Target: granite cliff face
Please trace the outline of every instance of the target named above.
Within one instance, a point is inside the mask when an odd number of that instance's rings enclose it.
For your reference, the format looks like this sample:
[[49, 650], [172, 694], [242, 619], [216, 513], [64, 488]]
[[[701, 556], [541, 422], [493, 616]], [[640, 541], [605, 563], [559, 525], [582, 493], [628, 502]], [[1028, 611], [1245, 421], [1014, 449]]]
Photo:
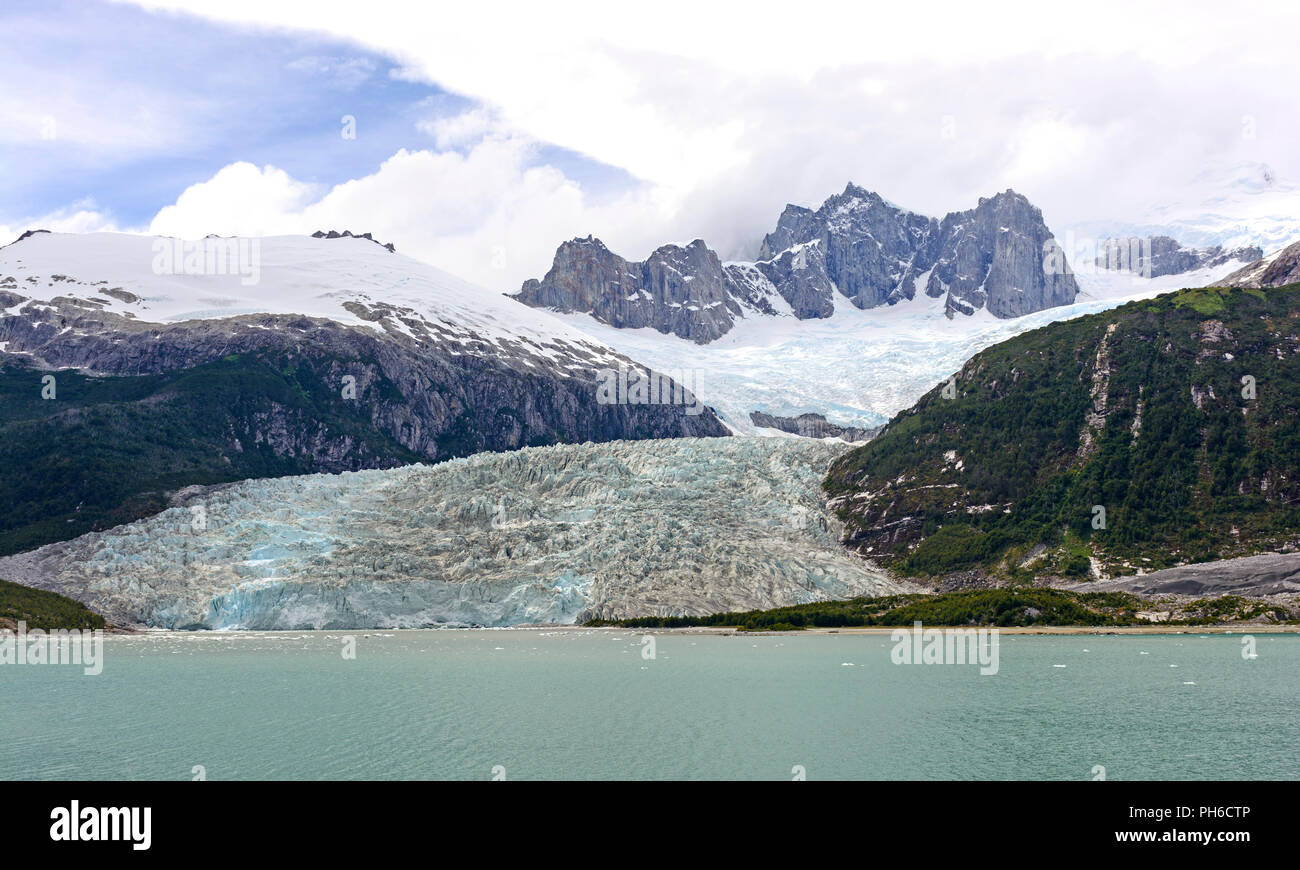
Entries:
[[1197, 269], [1217, 266], [1236, 261], [1251, 263], [1262, 258], [1263, 252], [1258, 246], [1251, 246], [1228, 249], [1220, 246], [1202, 248], [1186, 247], [1170, 236], [1157, 236], [1108, 239], [1099, 244], [1096, 266], [1114, 271], [1128, 271], [1151, 277], [1179, 274]]
[[590, 237], [566, 242], [558, 248], [552, 268], [541, 281], [533, 279], [524, 284], [517, 298], [527, 305], [567, 312], [591, 312], [597, 319], [620, 328], [653, 328], [707, 343], [728, 331], [745, 306], [766, 313], [775, 313], [761, 285], [753, 276], [731, 277], [715, 253], [699, 239], [684, 247], [669, 245], [657, 249], [645, 261], [631, 262], [611, 252], [600, 240]]
[[936, 255], [924, 292], [934, 299], [945, 295], [948, 313], [972, 314], [983, 307], [998, 318], [1009, 318], [1072, 303], [1080, 290], [1040, 212], [1023, 196], [1009, 190], [989, 198], [981, 198], [976, 209], [947, 215], [940, 224]]
[[[933, 264], [934, 242], [939, 222], [896, 207], [876, 194], [850, 183], [843, 193], [831, 197], [816, 211], [788, 204], [778, 221], [777, 229], [764, 238], [759, 260], [774, 261], [784, 252], [804, 246], [812, 247], [819, 256], [806, 258], [799, 266], [818, 276], [817, 283], [829, 300], [833, 288], [862, 310], [915, 297], [915, 279]], [[782, 270], [782, 278], [795, 270]]]
[[949, 214], [941, 221], [907, 211], [852, 183], [841, 192], [814, 210], [789, 204], [761, 245], [759, 259], [751, 263], [723, 263], [698, 239], [685, 248], [667, 245], [639, 264], [621, 259], [592, 237], [562, 244], [546, 277], [525, 282], [515, 298], [529, 306], [587, 313], [615, 327], [648, 327], [707, 344], [732, 328], [738, 318], [783, 314], [802, 319], [832, 317], [838, 298], [863, 310], [914, 298], [919, 290], [934, 298], [945, 297], [948, 317], [985, 308], [997, 317], [1009, 318], [1073, 302], [1079, 288], [1038, 209], [1012, 190], [982, 200], [975, 209]]

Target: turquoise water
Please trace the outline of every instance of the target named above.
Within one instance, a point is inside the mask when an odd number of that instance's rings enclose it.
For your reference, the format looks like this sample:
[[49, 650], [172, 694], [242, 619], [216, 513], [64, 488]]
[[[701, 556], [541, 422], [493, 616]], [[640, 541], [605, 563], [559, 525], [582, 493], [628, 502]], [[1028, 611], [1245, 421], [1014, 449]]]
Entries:
[[893, 665], [887, 635], [769, 636], [656, 635], [656, 658], [642, 658], [642, 635], [634, 632], [506, 630], [356, 633], [356, 660], [342, 658], [343, 632], [263, 634], [206, 633], [107, 637], [103, 675], [85, 677], [78, 667], [0, 665], [0, 779], [189, 779], [200, 764], [208, 779], [491, 778], [495, 768], [508, 779], [668, 778], [789, 779], [800, 765], [808, 778], [1091, 779], [1098, 764], [1110, 779], [1300, 779], [1300, 636], [1256, 635], [1258, 658], [1246, 661], [1239, 636], [1001, 636], [999, 673], [982, 677], [975, 666]]

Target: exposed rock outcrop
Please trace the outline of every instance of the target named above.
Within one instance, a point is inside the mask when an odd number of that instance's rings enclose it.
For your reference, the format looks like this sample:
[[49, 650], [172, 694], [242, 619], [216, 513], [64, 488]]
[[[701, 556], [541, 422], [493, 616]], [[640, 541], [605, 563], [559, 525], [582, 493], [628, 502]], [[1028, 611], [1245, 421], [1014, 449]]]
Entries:
[[667, 245], [656, 250], [643, 262], [628, 261], [611, 252], [601, 241], [591, 237], [565, 242], [557, 251], [552, 268], [542, 280], [527, 280], [516, 298], [527, 305], [566, 312], [579, 311], [592, 313], [597, 319], [620, 328], [653, 328], [703, 343], [711, 341], [730, 329], [743, 304], [772, 308], [761, 300], [764, 294], [753, 283], [730, 278], [717, 255], [698, 239], [686, 246]]
[[1099, 246], [1096, 262], [1098, 267], [1114, 271], [1128, 271], [1148, 277], [1158, 277], [1182, 273], [1237, 261], [1248, 263], [1258, 260], [1264, 255], [1258, 246], [1248, 246], [1228, 249], [1221, 246], [1201, 248], [1188, 247], [1169, 236], [1158, 235], [1147, 237], [1116, 238], [1104, 240]]
[[1296, 242], [1231, 274], [1217, 283], [1222, 286], [1252, 288], [1279, 287], [1300, 282], [1300, 242]]
[[831, 423], [821, 414], [807, 413], [794, 417], [775, 416], [762, 412], [750, 412], [750, 418], [755, 426], [773, 429], [810, 438], [839, 438], [849, 442], [866, 442], [877, 432], [879, 428], [865, 428], [839, 425]]
[[1253, 556], [1180, 566], [1138, 575], [1132, 575], [1069, 585], [1068, 588], [1084, 591], [1125, 591], [1143, 595], [1181, 595], [1202, 597], [1232, 594], [1253, 597], [1293, 594], [1300, 595], [1300, 553], [1270, 553]]
[[1023, 196], [1009, 190], [989, 198], [982, 198], [974, 210], [946, 215], [940, 226], [937, 250], [924, 292], [935, 299], [946, 294], [947, 313], [971, 314], [984, 307], [996, 317], [1009, 318], [1072, 303], [1080, 290], [1040, 211]]
[[391, 243], [386, 244], [377, 240], [368, 232], [353, 235], [355, 234], [348, 230], [341, 232], [331, 230], [329, 231], [317, 231], [312, 234], [312, 238], [336, 239], [339, 238], [363, 238], [374, 242], [390, 252], [395, 252], [395, 246]]
[[698, 239], [686, 247], [664, 246], [642, 262], [624, 261], [591, 236], [562, 244], [546, 277], [525, 282], [514, 298], [530, 306], [585, 313], [618, 328], [649, 327], [703, 344], [731, 330], [737, 318], [781, 314], [803, 319], [832, 317], [838, 298], [862, 309], [913, 299], [920, 290], [933, 297], [945, 296], [948, 317], [985, 308], [997, 317], [1009, 318], [1073, 302], [1079, 288], [1038, 209], [1012, 190], [982, 200], [975, 209], [950, 214], [941, 221], [907, 211], [852, 183], [815, 210], [788, 204], [775, 229], [764, 238], [757, 262], [724, 263]]
[[0, 246], [1, 247], [9, 247], [10, 245], [14, 245], [38, 234], [49, 234], [50, 230], [40, 229], [29, 229], [20, 235], [19, 237], [9, 244]]
[[[776, 230], [765, 237], [760, 252], [760, 260], [775, 260], [785, 252], [811, 246], [818, 256], [799, 265], [818, 277], [817, 284], [828, 295], [835, 288], [858, 308], [869, 308], [914, 297], [916, 278], [933, 265], [935, 250], [932, 244], [940, 225], [937, 221], [897, 207], [872, 192], [850, 183], [842, 193], [831, 197], [816, 211], [789, 204], [780, 216]], [[773, 279], [779, 290], [784, 282]], [[789, 276], [792, 270], [783, 270], [782, 277]]]

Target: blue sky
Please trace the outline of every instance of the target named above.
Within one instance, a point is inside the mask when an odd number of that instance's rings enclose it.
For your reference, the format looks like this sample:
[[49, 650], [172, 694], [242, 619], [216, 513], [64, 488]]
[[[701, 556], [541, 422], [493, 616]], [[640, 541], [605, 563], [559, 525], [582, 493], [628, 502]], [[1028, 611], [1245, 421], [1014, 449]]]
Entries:
[[[141, 227], [192, 184], [237, 161], [276, 166], [300, 181], [327, 188], [374, 172], [398, 150], [430, 148], [430, 136], [416, 124], [465, 112], [477, 104], [431, 84], [394, 77], [395, 64], [381, 55], [321, 35], [238, 28], [187, 16], [150, 13], [132, 6], [68, 0], [0, 6], [0, 33], [4, 33], [7, 88], [26, 89], [50, 102], [33, 99], [0, 148], [0, 225], [19, 222], [88, 201], [123, 227]], [[630, 181], [627, 174], [559, 147], [537, 144], [535, 162], [555, 165], [592, 191]], [[101, 112], [126, 129], [102, 144], [92, 141]], [[356, 138], [342, 136], [343, 116], [356, 118]], [[75, 138], [61, 134], [75, 126], [89, 135]], [[52, 136], [42, 136], [45, 119], [53, 118]], [[59, 112], [53, 105], [73, 106], [72, 112]], [[154, 135], [154, 125], [164, 128], [167, 135]]]
[[[68, 231], [118, 230], [174, 235], [298, 233], [330, 228], [372, 232], [409, 254], [498, 290], [544, 273], [562, 240], [594, 233], [624, 257], [641, 258], [660, 245], [702, 238], [724, 258], [751, 257], [787, 202], [815, 206], [851, 180], [907, 208], [939, 217], [1009, 186], [1030, 197], [1057, 235], [1167, 231], [1193, 244], [1258, 242], [1269, 249], [1300, 235], [1300, 122], [1293, 91], [1300, 63], [1289, 42], [1260, 38], [1259, 21], [1272, 33], [1300, 28], [1300, 7], [1241, 0], [1228, 21], [1213, 0], [1186, 0], [1175, 14], [1123, 0], [1094, 0], [1085, 14], [1044, 9], [1038, 0], [1004, 0], [995, 16], [977, 4], [940, 0], [925, 9], [837, 0], [751, 0], [742, 15], [726, 4], [657, 0], [654, 10], [596, 0], [448, 4], [393, 0], [336, 3], [293, 0], [54, 0], [0, 5], [0, 237], [38, 226]], [[341, 136], [344, 115], [356, 117], [356, 139]]]

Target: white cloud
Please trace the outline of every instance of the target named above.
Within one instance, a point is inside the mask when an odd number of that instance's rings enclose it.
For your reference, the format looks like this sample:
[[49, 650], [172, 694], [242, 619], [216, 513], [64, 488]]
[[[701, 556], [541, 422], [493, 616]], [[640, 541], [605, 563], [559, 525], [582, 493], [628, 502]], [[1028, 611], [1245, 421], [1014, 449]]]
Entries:
[[298, 233], [302, 231], [300, 213], [320, 192], [319, 188], [293, 180], [285, 171], [269, 166], [260, 169], [250, 163], [238, 162], [224, 167], [209, 180], [192, 185], [181, 194], [175, 203], [160, 210], [148, 228], [151, 233], [197, 239], [210, 233], [266, 235]]
[[93, 201], [87, 200], [39, 217], [35, 217], [18, 224], [0, 225], [0, 245], [7, 245], [27, 230], [44, 229], [53, 232], [84, 233], [105, 231], [112, 232], [120, 229], [111, 215], [98, 208]]
[[187, 134], [169, 97], [140, 94], [134, 99], [123, 93], [109, 94], [102, 102], [90, 99], [75, 82], [69, 81], [64, 73], [50, 70], [50, 81], [45, 81], [39, 90], [7, 86], [0, 94], [0, 146], [64, 146], [84, 149], [92, 157], [106, 152], [163, 152], [170, 147], [180, 147]]
[[320, 80], [332, 82], [336, 87], [345, 90], [352, 90], [364, 83], [376, 70], [376, 62], [368, 57], [342, 57], [309, 55], [297, 59], [286, 65], [288, 69], [309, 74]]
[[651, 245], [665, 225], [666, 212], [647, 191], [637, 190], [608, 203], [591, 202], [577, 184], [552, 167], [533, 165], [534, 145], [515, 137], [488, 137], [464, 152], [401, 151], [386, 161], [374, 174], [324, 190], [297, 181], [280, 169], [236, 162], [183, 192], [174, 204], [161, 210], [148, 229], [152, 233], [195, 238], [211, 233], [267, 235], [305, 233], [329, 229], [369, 232], [400, 250], [497, 291], [511, 291], [548, 264], [557, 244], [595, 224], [607, 227], [610, 243], [639, 249]]
[[[593, 232], [625, 256], [643, 257], [655, 243], [703, 237], [724, 256], [751, 255], [786, 201], [815, 204], [851, 179], [908, 207], [934, 215], [974, 205], [976, 198], [1011, 186], [1030, 196], [1056, 230], [1089, 221], [1142, 223], [1172, 199], [1201, 202], [1224, 199], [1224, 182], [1243, 165], [1269, 164], [1281, 186], [1300, 178], [1300, 124], [1291, 92], [1300, 64], [1286, 40], [1267, 40], [1240, 21], [1266, 22], [1269, 32], [1289, 32], [1300, 22], [1300, 8], [1250, 0], [1233, 8], [1228, 27], [1219, 3], [1187, 2], [1174, 15], [1161, 7], [1102, 0], [1081, 11], [1019, 0], [991, 9], [967, 2], [928, 7], [826, 2], [748, 4], [742, 16], [724, 5], [663, 0], [649, 16], [606, 2], [421, 5], [376, 0], [364, 5], [270, 3], [265, 0], [140, 0], [147, 9], [185, 10], [226, 22], [325, 33], [394, 58], [408, 79], [429, 82], [474, 101], [479, 108], [425, 126], [439, 152], [401, 152], [372, 176], [338, 187], [308, 208], [287, 189], [246, 201], [245, 212], [264, 207], [267, 226], [304, 219], [407, 238], [398, 245], [483, 282], [496, 276], [480, 265], [500, 243], [509, 250], [508, 280], [545, 272], [556, 242]], [[529, 162], [531, 141], [555, 144], [627, 171], [644, 185], [612, 202], [595, 204], [573, 179]], [[1246, 208], [1278, 216], [1266, 190]]]
[[459, 148], [476, 143], [490, 134], [501, 134], [505, 132], [497, 118], [486, 107], [479, 107], [454, 115], [417, 122], [417, 128], [433, 138], [437, 148], [441, 151]]

